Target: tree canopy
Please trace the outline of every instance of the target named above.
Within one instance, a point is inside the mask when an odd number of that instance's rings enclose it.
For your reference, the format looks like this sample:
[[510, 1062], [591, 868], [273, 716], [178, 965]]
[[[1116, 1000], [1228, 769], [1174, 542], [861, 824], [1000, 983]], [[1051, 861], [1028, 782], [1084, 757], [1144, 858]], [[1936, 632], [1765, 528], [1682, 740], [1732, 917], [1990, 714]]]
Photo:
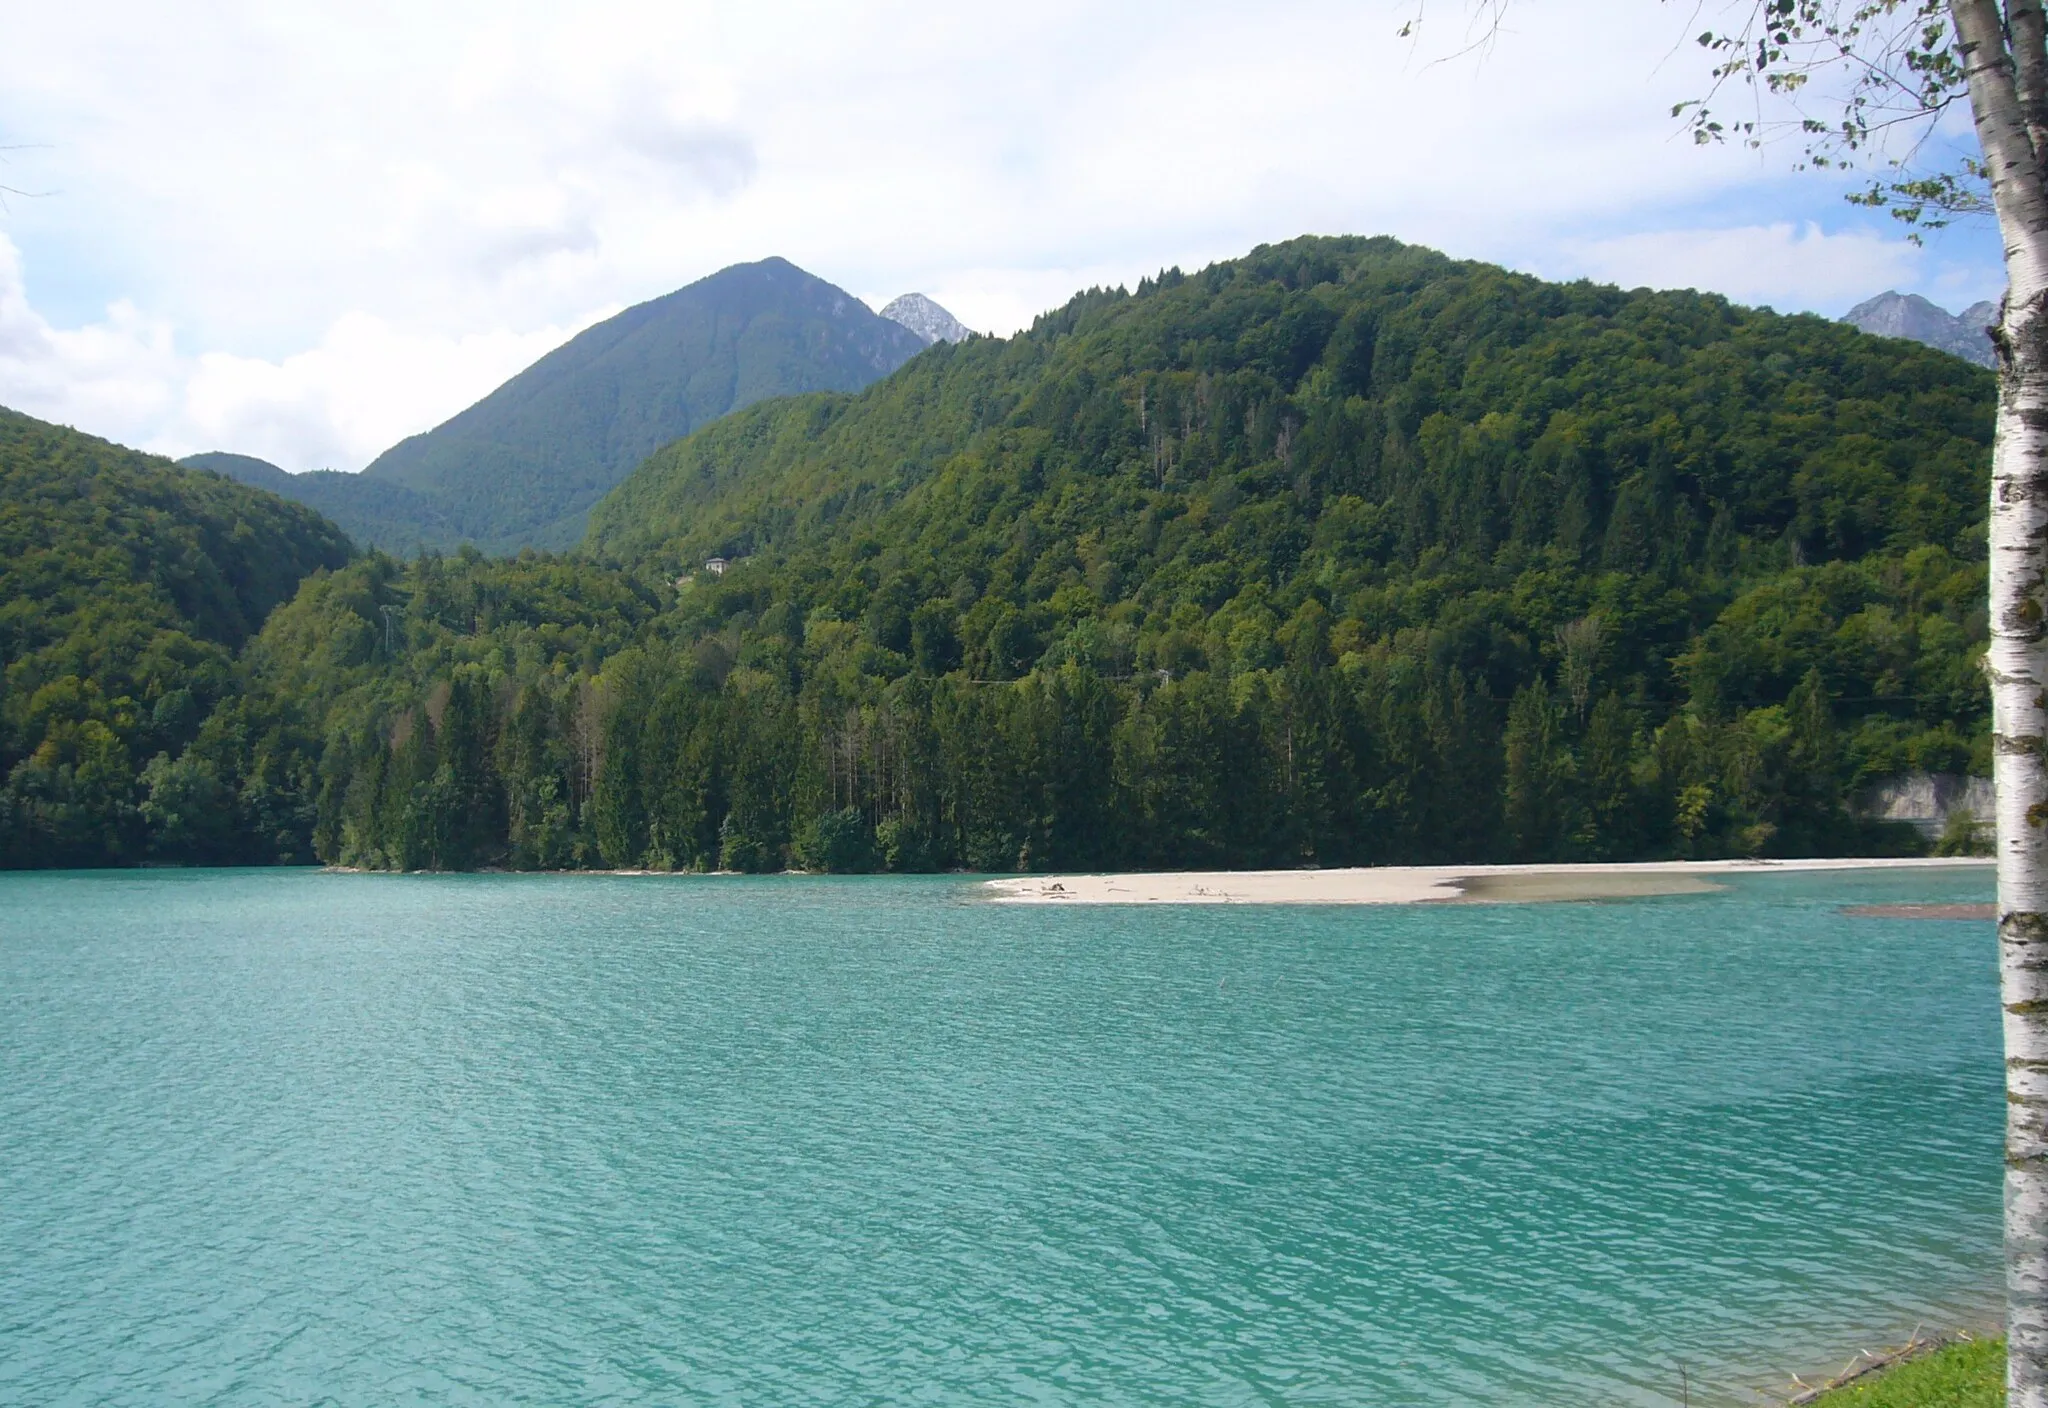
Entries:
[[354, 559], [331, 527], [267, 495], [14, 417], [10, 505], [24, 545], [6, 578], [9, 863], [308, 858], [387, 869], [517, 866], [990, 869], [1810, 854], [1919, 844], [1855, 818], [1856, 789], [1907, 770], [1985, 770], [1983, 529], [1992, 375], [1941, 352], [1699, 295], [1547, 283], [1377, 239], [1301, 239], [1203, 270], [1080, 295], [1021, 335], [935, 348], [865, 391], [764, 401], [658, 452], [600, 506], [579, 554]]
[[[404, 681], [299, 683], [290, 693], [331, 701], [322, 854], [360, 864], [475, 863], [864, 868], [1225, 865], [1806, 853], [1908, 843], [1855, 822], [1846, 804], [1858, 785], [1905, 770], [1984, 768], [1982, 502], [1992, 389], [1988, 373], [1930, 350], [1697, 295], [1554, 285], [1384, 241], [1316, 239], [1074, 300], [1018, 337], [936, 349], [864, 393], [765, 402], [658, 453], [598, 508], [574, 592], [491, 627], [492, 608], [415, 603], [484, 600], [542, 567], [466, 558], [403, 572], [365, 566], [310, 591], [368, 590], [336, 632], [368, 641], [386, 604], [416, 624]], [[447, 854], [421, 848], [443, 796], [492, 821]], [[636, 608], [602, 623], [568, 608], [602, 581]]]
[[[159, 849], [183, 858], [310, 856], [277, 839], [292, 824], [281, 815], [304, 802], [305, 777], [285, 774], [305, 762], [311, 740], [281, 741], [247, 715], [235, 653], [310, 572], [342, 566], [351, 551], [342, 533], [310, 510], [224, 479], [0, 410], [0, 773], [0, 854], [11, 865], [111, 864], [143, 860]], [[250, 788], [240, 797], [219, 791], [176, 763], [198, 745], [224, 750], [232, 727]]]

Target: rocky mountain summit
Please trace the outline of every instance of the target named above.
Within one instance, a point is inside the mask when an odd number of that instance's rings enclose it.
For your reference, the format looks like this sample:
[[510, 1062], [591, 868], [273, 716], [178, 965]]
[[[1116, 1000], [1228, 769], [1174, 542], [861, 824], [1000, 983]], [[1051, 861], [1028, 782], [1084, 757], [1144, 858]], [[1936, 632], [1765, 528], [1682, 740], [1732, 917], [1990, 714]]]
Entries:
[[894, 299], [880, 311], [880, 316], [907, 328], [929, 344], [943, 341], [956, 343], [965, 341], [972, 332], [947, 310], [925, 295], [913, 292]]
[[1985, 330], [1997, 318], [1997, 303], [1987, 300], [1971, 306], [1955, 316], [1921, 296], [1888, 291], [1855, 307], [1841, 321], [1867, 333], [1916, 341], [1988, 368], [1995, 365], [1993, 350]]

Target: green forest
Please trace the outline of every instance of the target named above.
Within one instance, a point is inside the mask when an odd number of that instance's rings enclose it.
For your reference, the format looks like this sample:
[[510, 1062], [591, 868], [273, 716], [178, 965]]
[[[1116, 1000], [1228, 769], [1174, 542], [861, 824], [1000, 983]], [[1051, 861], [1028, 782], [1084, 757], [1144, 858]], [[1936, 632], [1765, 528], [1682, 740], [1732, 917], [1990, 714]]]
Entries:
[[310, 509], [0, 409], [0, 768], [0, 862], [15, 867], [119, 865], [157, 858], [202, 862], [310, 861], [310, 791], [321, 741], [284, 716], [258, 707], [245, 688], [239, 650], [310, 573], [341, 568], [353, 554], [346, 537]]
[[180, 458], [179, 465], [208, 470], [310, 507], [344, 531], [360, 547], [378, 547], [406, 558], [428, 550], [450, 551], [465, 541], [460, 517], [438, 499], [398, 484], [357, 474], [325, 469], [291, 473], [261, 459], [224, 452], [205, 452]]
[[1015, 337], [932, 347], [865, 391], [766, 400], [658, 451], [593, 510], [586, 542], [567, 555], [352, 556], [334, 529], [265, 493], [11, 417], [5, 423], [1, 856], [11, 865], [320, 861], [369, 868], [1076, 869], [1884, 853], [1923, 846], [1917, 834], [1855, 819], [1857, 790], [1898, 772], [1987, 772], [1984, 525], [1993, 375], [1940, 352], [1700, 295], [1552, 284], [1379, 239], [1300, 239], [1199, 271], [1081, 295]]

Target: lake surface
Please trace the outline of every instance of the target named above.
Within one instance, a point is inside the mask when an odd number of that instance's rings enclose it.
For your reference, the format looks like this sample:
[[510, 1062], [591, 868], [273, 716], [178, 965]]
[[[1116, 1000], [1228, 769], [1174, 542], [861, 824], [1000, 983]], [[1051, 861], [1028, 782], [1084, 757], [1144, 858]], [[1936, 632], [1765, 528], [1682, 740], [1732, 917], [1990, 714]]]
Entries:
[[1001, 1404], [1667, 1404], [1732, 1401], [1927, 1322], [1980, 1323], [1996, 1314], [2001, 1099], [1991, 925], [1843, 917], [1845, 902], [1989, 899], [1985, 871], [1754, 876], [1719, 894], [1622, 903], [1398, 909], [1058, 909], [987, 906], [959, 879], [384, 877], [229, 871], [0, 876], [0, 1402], [46, 1404]]

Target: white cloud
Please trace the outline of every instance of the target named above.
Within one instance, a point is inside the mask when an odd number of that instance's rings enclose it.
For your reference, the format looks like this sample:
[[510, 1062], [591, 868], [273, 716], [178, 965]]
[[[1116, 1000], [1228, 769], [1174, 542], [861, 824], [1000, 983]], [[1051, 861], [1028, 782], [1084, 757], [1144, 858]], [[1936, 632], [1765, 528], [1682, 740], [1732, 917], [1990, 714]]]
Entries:
[[0, 236], [0, 382], [7, 404], [28, 413], [172, 456], [227, 447], [270, 460], [294, 472], [323, 467], [359, 469], [380, 451], [479, 397], [578, 330], [561, 326], [456, 336], [407, 330], [360, 311], [339, 316], [312, 348], [273, 361], [221, 352], [182, 355], [169, 325], [117, 303], [102, 320], [71, 331], [52, 328], [23, 297], [17, 251]]
[[1739, 302], [1770, 305], [1789, 310], [1839, 311], [1888, 288], [1917, 285], [1927, 262], [1923, 252], [1903, 240], [1862, 232], [1828, 234], [1817, 223], [1652, 231], [1590, 242], [1576, 249], [1573, 263], [1589, 277], [1627, 287], [1690, 287], [1719, 292]]
[[1393, 39], [1413, 0], [1310, 0], [942, 5], [936, 0], [783, 0], [741, 7], [704, 0], [456, 0], [429, 6], [377, 0], [252, 7], [243, 0], [105, 0], [97, 5], [15, 6], [0, 54], [0, 143], [36, 144], [12, 155], [7, 184], [59, 193], [10, 205], [0, 301], [0, 401], [148, 446], [242, 448], [297, 468], [358, 465], [395, 439], [438, 422], [574, 327], [738, 261], [780, 254], [877, 302], [921, 288], [974, 327], [1008, 333], [1086, 284], [1130, 282], [1173, 262], [1188, 268], [1303, 232], [1387, 233], [1553, 275], [1699, 285], [1788, 307], [1832, 308], [1895, 283], [1961, 290], [1984, 283], [1982, 249], [1964, 242], [1918, 254], [1819, 180], [1789, 181], [1767, 160], [1678, 142], [1668, 109], [1701, 81], [1671, 6], [1559, 0], [1510, 12], [1519, 26], [1484, 54], [1446, 61]]
[[215, 352], [193, 359], [183, 386], [183, 415], [171, 430], [173, 448], [231, 446], [296, 471], [316, 467], [357, 469], [403, 437], [431, 426], [481, 396], [571, 335], [577, 329], [553, 327], [518, 333], [507, 331], [454, 337], [399, 329], [373, 315], [353, 311], [334, 322], [314, 348], [273, 362]]
[[172, 407], [178, 361], [169, 324], [147, 318], [125, 301], [109, 306], [102, 321], [72, 330], [54, 329], [30, 307], [22, 282], [20, 257], [12, 244], [0, 237], [0, 385], [7, 405], [46, 419], [79, 426], [133, 443], [148, 433]]

